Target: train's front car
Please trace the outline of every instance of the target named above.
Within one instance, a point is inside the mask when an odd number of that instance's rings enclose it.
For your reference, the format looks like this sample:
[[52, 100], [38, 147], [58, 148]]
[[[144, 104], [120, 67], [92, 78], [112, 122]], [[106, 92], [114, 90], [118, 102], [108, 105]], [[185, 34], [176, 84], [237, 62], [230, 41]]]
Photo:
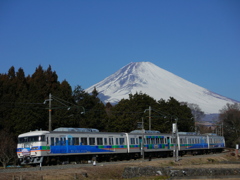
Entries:
[[38, 164], [42, 163], [43, 159], [43, 155], [44, 157], [50, 151], [50, 147], [48, 146], [47, 145], [46, 134], [50, 133], [48, 132], [50, 131], [33, 131], [28, 133], [20, 134], [18, 137], [17, 152], [18, 158], [21, 164]]

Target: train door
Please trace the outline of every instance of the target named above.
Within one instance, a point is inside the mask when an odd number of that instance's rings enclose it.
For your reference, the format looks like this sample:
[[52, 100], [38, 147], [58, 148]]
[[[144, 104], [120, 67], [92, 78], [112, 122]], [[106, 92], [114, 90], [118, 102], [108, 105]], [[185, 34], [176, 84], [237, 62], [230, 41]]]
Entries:
[[108, 140], [109, 140], [110, 149], [112, 150], [114, 147], [114, 137], [113, 136], [109, 136]]
[[109, 136], [109, 145], [112, 145], [110, 146], [114, 145], [114, 140], [113, 136]]

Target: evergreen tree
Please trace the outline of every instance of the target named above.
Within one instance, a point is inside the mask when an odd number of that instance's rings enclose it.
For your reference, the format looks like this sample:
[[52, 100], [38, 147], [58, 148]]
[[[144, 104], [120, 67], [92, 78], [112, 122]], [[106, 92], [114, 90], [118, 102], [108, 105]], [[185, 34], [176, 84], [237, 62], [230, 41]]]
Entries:
[[[156, 101], [151, 97], [146, 94], [144, 94], [140, 92], [141, 93], [129, 94], [129, 99], [123, 99], [116, 105], [112, 108], [112, 114], [113, 114], [110, 118], [110, 126], [109, 126], [111, 131], [115, 131], [120, 132], [120, 131], [127, 132], [131, 131], [137, 128], [137, 123], [142, 121], [142, 118], [147, 119], [147, 118], [144, 114], [145, 108], [146, 110], [149, 106], [156, 107], [157, 105]], [[148, 121], [147, 121], [143, 124], [145, 125], [145, 130], [148, 126]]]
[[173, 123], [177, 123], [178, 127], [178, 131], [182, 131], [187, 132], [192, 131], [192, 130], [194, 127], [194, 119], [191, 112], [191, 109], [186, 106], [185, 104], [183, 105], [175, 99], [173, 97], [169, 97], [171, 98], [167, 101], [166, 101], [162, 99], [159, 102], [158, 100], [159, 105], [159, 109], [158, 110], [164, 114], [164, 119], [162, 122], [161, 132], [171, 132], [172, 130], [172, 125]]

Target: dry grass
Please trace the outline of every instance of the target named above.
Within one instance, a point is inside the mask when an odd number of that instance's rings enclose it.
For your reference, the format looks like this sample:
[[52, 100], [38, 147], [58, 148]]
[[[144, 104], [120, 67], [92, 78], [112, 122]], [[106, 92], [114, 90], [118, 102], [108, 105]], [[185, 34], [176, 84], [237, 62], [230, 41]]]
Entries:
[[[96, 180], [113, 179], [121, 179], [125, 167], [130, 166], [148, 166], [167, 167], [171, 166], [177, 168], [236, 168], [240, 168], [240, 164], [221, 164], [220, 161], [236, 161], [236, 158], [228, 154], [223, 154], [215, 156], [199, 157], [197, 156], [186, 158], [183, 157], [181, 161], [177, 162], [174, 162], [173, 159], [171, 160], [164, 159], [164, 158], [151, 161], [146, 161], [142, 162], [140, 161], [136, 162], [133, 161], [124, 163], [104, 165], [98, 163], [97, 166], [93, 166], [77, 168], [66, 169], [56, 170], [47, 170], [26, 172], [10, 173], [0, 173], [0, 180], [12, 180], [14, 175], [15, 179], [30, 180], [61, 180], [84, 179], [92, 179]], [[148, 177], [151, 179], [165, 179], [165, 177], [161, 177]], [[149, 179], [144, 177], [142, 178], [133, 178], [136, 179]]]

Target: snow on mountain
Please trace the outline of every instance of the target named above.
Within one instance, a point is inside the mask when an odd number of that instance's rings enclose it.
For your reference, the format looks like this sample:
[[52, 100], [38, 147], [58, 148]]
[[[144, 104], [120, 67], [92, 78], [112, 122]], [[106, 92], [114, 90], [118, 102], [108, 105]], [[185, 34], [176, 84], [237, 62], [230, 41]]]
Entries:
[[206, 114], [219, 113], [219, 110], [223, 108], [227, 103], [233, 103], [238, 102], [233, 100], [217, 94], [199, 86], [190, 82], [163, 69], [155, 65], [150, 62], [132, 62], [119, 70], [115, 73], [106, 78], [100, 82], [92, 86], [85, 90], [86, 92], [91, 93], [95, 86], [99, 94], [99, 98], [105, 103], [109, 102], [112, 104], [116, 104], [122, 99], [128, 99], [129, 94], [135, 94], [136, 92], [140, 92], [145, 93], [157, 100], [163, 99], [167, 100], [172, 97], [181, 102], [185, 102], [197, 104]]

